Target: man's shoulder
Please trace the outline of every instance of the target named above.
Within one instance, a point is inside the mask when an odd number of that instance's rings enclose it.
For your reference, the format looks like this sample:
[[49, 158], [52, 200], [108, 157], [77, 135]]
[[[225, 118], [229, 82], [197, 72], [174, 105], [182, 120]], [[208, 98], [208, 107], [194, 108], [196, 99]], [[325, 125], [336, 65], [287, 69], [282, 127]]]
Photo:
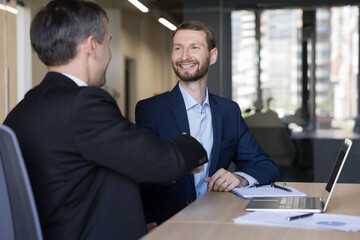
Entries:
[[82, 92], [84, 94], [90, 94], [101, 95], [109, 97], [111, 97], [111, 94], [106, 90], [100, 87], [94, 86], [87, 86], [85, 87], [79, 87], [79, 92]]
[[239, 108], [238, 104], [234, 101], [230, 99], [225, 98], [214, 94], [210, 93], [210, 99], [212, 99], [216, 105], [217, 104], [218, 104], [223, 107], [234, 108]]
[[152, 105], [157, 104], [155, 105], [162, 104], [168, 104], [170, 100], [171, 96], [170, 92], [163, 92], [165, 93], [158, 94], [154, 96], [141, 100], [136, 104], [139, 105]]

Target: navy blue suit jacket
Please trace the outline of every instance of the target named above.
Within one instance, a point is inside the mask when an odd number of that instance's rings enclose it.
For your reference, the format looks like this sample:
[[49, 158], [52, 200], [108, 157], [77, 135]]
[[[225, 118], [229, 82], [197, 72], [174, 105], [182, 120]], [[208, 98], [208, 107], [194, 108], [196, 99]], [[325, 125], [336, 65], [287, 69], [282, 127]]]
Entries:
[[[212, 116], [213, 132], [214, 136], [210, 162], [209, 176], [212, 176], [218, 169], [222, 168], [227, 169], [232, 161], [235, 163], [239, 171], [246, 173], [258, 180], [260, 184], [270, 183], [274, 181], [278, 174], [278, 170], [274, 163], [262, 149], [253, 136], [241, 115], [240, 109], [237, 103], [209, 93], [209, 99]], [[138, 102], [136, 108], [136, 124], [151, 130], [157, 135], [164, 139], [169, 139], [183, 132], [190, 133], [187, 115], [184, 101], [179, 88], [178, 83], [172, 91], [161, 94]], [[145, 214], [148, 222], [155, 221], [159, 223], [167, 219], [196, 199], [193, 174], [189, 174], [185, 178], [165, 186], [154, 184], [147, 184], [142, 186], [142, 195]]]

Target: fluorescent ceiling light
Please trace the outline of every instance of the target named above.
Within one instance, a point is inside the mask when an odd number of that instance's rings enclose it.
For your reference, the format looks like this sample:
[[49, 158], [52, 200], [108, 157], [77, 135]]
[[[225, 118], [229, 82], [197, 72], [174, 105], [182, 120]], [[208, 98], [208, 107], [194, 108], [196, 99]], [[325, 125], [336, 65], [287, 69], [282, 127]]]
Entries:
[[14, 14], [18, 14], [18, 10], [17, 9], [6, 5], [6, 6], [2, 4], [0, 4], [0, 10], [5, 10]]
[[131, 3], [141, 11], [144, 12], [148, 12], [149, 10], [147, 7], [137, 0], [127, 0]]
[[158, 21], [165, 26], [171, 30], [174, 31], [176, 30], [176, 26], [164, 18], [159, 18]]

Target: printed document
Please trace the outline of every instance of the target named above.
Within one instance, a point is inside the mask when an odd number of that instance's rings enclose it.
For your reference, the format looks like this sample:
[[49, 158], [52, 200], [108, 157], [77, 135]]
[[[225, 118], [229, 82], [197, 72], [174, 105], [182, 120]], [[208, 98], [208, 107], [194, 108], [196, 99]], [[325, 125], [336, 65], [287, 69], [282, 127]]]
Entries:
[[288, 221], [287, 218], [303, 214], [298, 212], [252, 212], [233, 219], [234, 223], [239, 224], [261, 225], [264, 226], [277, 226], [282, 227], [301, 228], [332, 229], [342, 231], [351, 232], [349, 231], [355, 232], [360, 230], [360, 216], [354, 216], [334, 214], [317, 213], [309, 217], [302, 218], [291, 221]]

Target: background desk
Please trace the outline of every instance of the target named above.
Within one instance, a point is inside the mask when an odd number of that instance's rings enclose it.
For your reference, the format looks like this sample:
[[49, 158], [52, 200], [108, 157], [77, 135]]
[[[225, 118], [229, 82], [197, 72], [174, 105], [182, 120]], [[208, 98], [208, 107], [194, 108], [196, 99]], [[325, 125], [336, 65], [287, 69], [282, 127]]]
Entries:
[[[360, 134], [358, 133], [333, 129], [321, 129], [314, 132], [293, 132], [291, 136], [293, 140], [297, 143], [299, 150], [299, 160], [303, 162], [303, 165], [308, 165], [309, 171], [313, 171], [312, 181], [317, 182], [327, 182], [343, 141], [346, 137], [353, 140], [353, 145], [350, 151], [342, 173], [339, 179], [339, 182], [348, 183], [360, 183], [360, 174], [358, 173], [360, 168], [360, 161], [357, 160], [360, 158]], [[298, 181], [306, 181], [304, 180], [295, 180]]]
[[[219, 192], [208, 192], [179, 213], [142, 238], [144, 240], [159, 240], [163, 239], [170, 240], [187, 240], [194, 239], [198, 240], [221, 239], [237, 239], [252, 240], [256, 239], [279, 240], [283, 240], [324, 239], [329, 240], [356, 240], [360, 239], [360, 232], [343, 232], [332, 230], [302, 229], [234, 224], [232, 219], [245, 214], [244, 208], [249, 200], [243, 199], [231, 193]], [[328, 207], [326, 213], [355, 215], [360, 216], [360, 206], [359, 202], [360, 196], [360, 184], [337, 184], [335, 190]], [[322, 183], [288, 183], [288, 185], [296, 188], [301, 191], [306, 192], [308, 196], [319, 196], [326, 185]]]

